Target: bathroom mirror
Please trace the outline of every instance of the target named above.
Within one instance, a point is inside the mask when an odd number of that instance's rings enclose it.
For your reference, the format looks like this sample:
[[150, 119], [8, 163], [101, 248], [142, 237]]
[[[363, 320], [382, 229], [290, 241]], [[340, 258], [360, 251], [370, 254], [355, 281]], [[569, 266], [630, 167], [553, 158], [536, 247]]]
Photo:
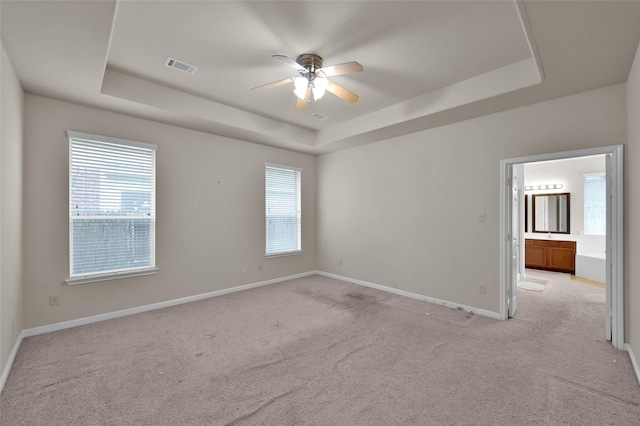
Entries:
[[570, 193], [557, 193], [553, 194], [536, 194], [532, 195], [533, 200], [532, 207], [532, 212], [533, 232], [544, 233], [562, 233], [566, 234], [570, 233]]

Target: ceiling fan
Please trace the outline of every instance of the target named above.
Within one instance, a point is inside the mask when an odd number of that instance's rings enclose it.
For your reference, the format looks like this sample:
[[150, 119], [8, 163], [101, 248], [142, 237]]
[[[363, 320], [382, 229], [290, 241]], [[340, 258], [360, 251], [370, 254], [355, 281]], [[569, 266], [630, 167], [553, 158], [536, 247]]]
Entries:
[[358, 95], [331, 81], [326, 77], [355, 73], [364, 71], [362, 65], [354, 61], [331, 66], [323, 67], [323, 61], [321, 57], [315, 54], [301, 54], [295, 61], [284, 55], [272, 55], [272, 57], [285, 65], [295, 69], [299, 72], [299, 76], [286, 78], [281, 80], [252, 88], [251, 90], [266, 89], [275, 87], [292, 82], [296, 85], [294, 92], [298, 98], [296, 105], [297, 110], [304, 109], [310, 101], [312, 92], [313, 97], [316, 102], [328, 91], [348, 102], [353, 103], [359, 99]]

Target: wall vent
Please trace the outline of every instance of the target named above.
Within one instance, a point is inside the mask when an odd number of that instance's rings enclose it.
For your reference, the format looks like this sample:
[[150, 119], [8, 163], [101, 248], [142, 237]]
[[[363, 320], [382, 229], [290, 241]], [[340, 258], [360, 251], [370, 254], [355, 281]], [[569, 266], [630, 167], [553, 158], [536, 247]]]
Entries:
[[170, 57], [169, 56], [165, 62], [165, 66], [179, 70], [188, 73], [192, 75], [195, 74], [198, 69], [199, 68], [194, 66]]
[[311, 117], [316, 119], [320, 121], [325, 121], [329, 119], [331, 117], [318, 113], [314, 113], [316, 114], [312, 114]]

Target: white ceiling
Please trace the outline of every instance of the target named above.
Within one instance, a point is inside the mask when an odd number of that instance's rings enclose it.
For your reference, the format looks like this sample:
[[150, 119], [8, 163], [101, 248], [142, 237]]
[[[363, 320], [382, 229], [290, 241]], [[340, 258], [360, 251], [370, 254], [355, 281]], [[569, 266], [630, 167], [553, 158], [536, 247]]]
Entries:
[[[313, 153], [327, 152], [598, 87], [626, 81], [640, 38], [640, 1], [371, 1], [342, 2], [98, 1], [1, 1], [0, 8], [2, 43], [12, 61], [25, 91], [245, 140]], [[364, 73], [332, 77], [333, 81], [360, 95], [359, 101], [351, 105], [330, 94], [302, 111], [296, 111], [292, 84], [255, 92], [249, 88], [295, 75], [295, 71], [270, 58], [273, 54], [284, 54], [294, 59], [301, 53], [315, 53], [323, 57], [326, 66], [356, 60], [364, 66]], [[168, 55], [199, 67], [194, 76], [163, 66]], [[316, 111], [331, 118], [325, 122], [310, 118]]]

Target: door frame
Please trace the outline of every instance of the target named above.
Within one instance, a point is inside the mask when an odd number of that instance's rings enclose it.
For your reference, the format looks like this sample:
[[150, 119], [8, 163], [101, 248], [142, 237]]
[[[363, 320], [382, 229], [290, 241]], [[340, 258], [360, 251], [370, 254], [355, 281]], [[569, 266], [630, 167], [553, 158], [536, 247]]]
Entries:
[[[525, 277], [524, 244], [524, 213], [525, 209], [524, 196], [524, 163], [514, 163], [507, 170], [507, 182], [508, 186], [506, 194], [508, 194], [507, 205], [509, 212], [507, 218], [509, 221], [507, 239], [510, 245], [508, 269], [507, 272], [509, 278], [508, 283], [516, 283]], [[514, 316], [517, 310], [517, 285], [512, 285], [507, 291], [506, 302], [507, 300], [507, 317], [510, 318]]]
[[610, 282], [606, 283], [608, 293], [611, 297], [607, 307], [607, 311], [610, 317], [606, 319], [607, 324], [611, 324], [611, 335], [607, 337], [615, 348], [622, 350], [624, 345], [624, 264], [623, 203], [624, 199], [623, 184], [623, 145], [609, 146], [553, 153], [549, 153], [517, 158], [505, 159], [500, 161], [500, 287], [499, 295], [500, 299], [500, 318], [505, 321], [508, 317], [508, 300], [509, 290], [511, 285], [509, 277], [509, 263], [512, 257], [510, 231], [511, 220], [510, 215], [511, 186], [508, 180], [513, 165], [520, 164], [604, 154], [611, 154], [611, 199], [608, 205], [608, 215], [611, 219], [611, 236], [607, 235], [610, 249], [606, 251], [606, 261], [611, 271]]

